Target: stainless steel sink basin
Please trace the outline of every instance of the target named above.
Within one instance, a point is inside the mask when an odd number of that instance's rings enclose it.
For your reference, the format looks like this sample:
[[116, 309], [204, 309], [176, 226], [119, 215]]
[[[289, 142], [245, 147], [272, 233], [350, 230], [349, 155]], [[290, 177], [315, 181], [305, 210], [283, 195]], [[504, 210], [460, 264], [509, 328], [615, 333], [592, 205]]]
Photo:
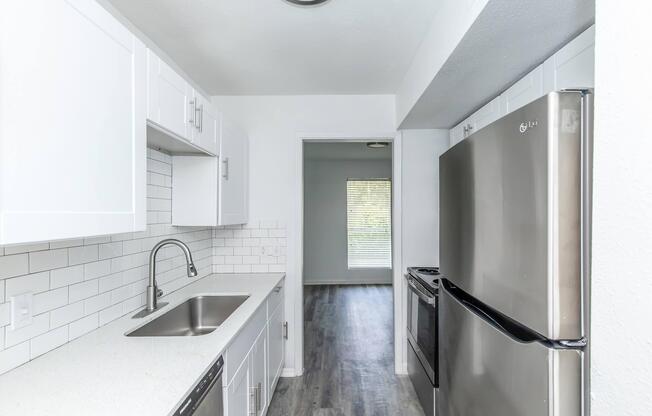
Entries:
[[141, 327], [127, 334], [128, 337], [182, 336], [196, 336], [203, 335], [213, 332], [222, 323], [246, 300], [249, 296], [198, 296], [189, 299], [164, 314]]

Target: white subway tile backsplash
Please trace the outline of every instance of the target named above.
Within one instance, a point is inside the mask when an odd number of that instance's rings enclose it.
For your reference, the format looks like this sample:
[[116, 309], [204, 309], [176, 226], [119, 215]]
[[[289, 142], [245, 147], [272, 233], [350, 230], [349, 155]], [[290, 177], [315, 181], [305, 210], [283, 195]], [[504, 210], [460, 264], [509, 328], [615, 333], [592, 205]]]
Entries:
[[50, 328], [57, 328], [60, 326], [68, 324], [84, 316], [84, 303], [81, 301], [79, 301], [51, 311], [50, 314]]
[[108, 259], [103, 261], [101, 261], [85, 264], [84, 267], [84, 280], [89, 280], [93, 279], [107, 275], [111, 272], [111, 263]]
[[68, 249], [70, 265], [74, 265], [88, 263], [93, 262], [98, 260], [98, 245], [90, 245], [88, 246], [75, 247]]
[[30, 357], [30, 345], [29, 340], [19, 345], [14, 346], [10, 348], [5, 349], [4, 351], [0, 351], [0, 374], [2, 374], [29, 361]]
[[70, 285], [84, 281], [84, 268], [81, 264], [77, 266], [74, 266], [55, 270], [51, 271], [50, 276], [50, 287], [53, 289]]
[[49, 331], [49, 314], [45, 313], [40, 315], [34, 316], [31, 325], [14, 330], [11, 330], [9, 326], [5, 327], [5, 347], [8, 348], [28, 340]]
[[27, 254], [21, 254], [17, 255], [12, 255], [0, 257], [0, 279], [4, 279], [12, 277], [17, 276], [23, 275], [28, 273], [29, 265], [29, 258]]
[[52, 290], [35, 295], [33, 299], [33, 313], [36, 315], [55, 309], [68, 304], [68, 287], [63, 287], [53, 290]]
[[5, 256], [6, 255], [25, 253], [35, 251], [49, 250], [49, 243], [45, 242], [46, 243], [28, 244], [22, 244], [4, 247]]
[[118, 318], [123, 315], [123, 304], [118, 304], [113, 306], [112, 306], [99, 312], [99, 325], [102, 326]]
[[30, 344], [30, 359], [33, 359], [54, 349], [64, 344], [68, 341], [68, 333], [69, 327], [64, 326], [48, 332], [44, 334], [31, 339]]
[[33, 252], [29, 253], [29, 271], [31, 273], [54, 269], [68, 266], [68, 249], [57, 249], [53, 250]]
[[123, 255], [123, 242], [111, 242], [113, 243], [98, 244], [99, 252], [99, 260], [108, 259], [118, 257]]
[[[213, 272], [228, 273], [261, 273], [284, 269], [285, 253], [281, 247], [286, 245], [284, 228], [278, 221], [252, 221], [248, 224], [213, 228], [171, 226], [171, 159], [169, 155], [148, 149], [148, 225], [146, 231], [9, 247], [0, 247], [0, 373], [7, 371], [70, 340], [77, 338], [124, 315], [143, 307], [147, 282], [149, 250], [160, 240], [166, 238], [177, 238], [187, 243], [191, 249], [199, 277], [187, 278], [185, 259], [180, 249], [169, 246], [159, 252], [157, 264], [157, 278], [160, 288], [167, 294]], [[32, 325], [15, 331], [10, 331], [10, 305], [7, 301], [11, 296], [28, 292], [34, 293], [35, 314]], [[263, 254], [274, 260], [273, 264], [260, 264]], [[264, 239], [268, 239], [265, 247], [260, 243]]]
[[[11, 303], [7, 302], [8, 303], [1, 303], [0, 306], [0, 328], [4, 326], [9, 325], [11, 320]], [[4, 331], [0, 330], [0, 331], [4, 336]], [[4, 345], [4, 343], [0, 343], [0, 347]]]
[[69, 288], [69, 301], [74, 302], [85, 299], [89, 298], [98, 294], [98, 280], [96, 279], [94, 280], [86, 281], [82, 283], [71, 285]]
[[99, 327], [99, 318], [98, 313], [94, 313], [79, 320], [72, 322], [69, 327], [69, 339], [72, 340], [77, 338]]
[[47, 271], [43, 272], [27, 275], [10, 279], [5, 282], [5, 290], [6, 292], [5, 297], [7, 301], [13, 296], [29, 292], [36, 293], [47, 291], [50, 287], [50, 272]]
[[65, 240], [53, 241], [49, 243], [49, 248], [52, 249], [56, 249], [74, 247], [84, 245], [84, 239], [75, 239], [71, 240]]
[[102, 293], [102, 294], [89, 298], [84, 301], [84, 310], [85, 314], [91, 314], [99, 311], [109, 306], [110, 306], [110, 293]]

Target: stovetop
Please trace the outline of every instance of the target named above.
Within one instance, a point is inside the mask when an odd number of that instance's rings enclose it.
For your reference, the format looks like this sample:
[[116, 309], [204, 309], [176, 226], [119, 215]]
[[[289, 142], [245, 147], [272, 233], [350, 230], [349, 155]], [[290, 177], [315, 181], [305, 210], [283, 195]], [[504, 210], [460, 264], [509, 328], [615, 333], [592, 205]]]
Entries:
[[418, 267], [408, 267], [407, 270], [410, 275], [416, 279], [430, 292], [437, 295], [439, 288], [439, 283], [440, 273], [438, 267], [420, 266]]

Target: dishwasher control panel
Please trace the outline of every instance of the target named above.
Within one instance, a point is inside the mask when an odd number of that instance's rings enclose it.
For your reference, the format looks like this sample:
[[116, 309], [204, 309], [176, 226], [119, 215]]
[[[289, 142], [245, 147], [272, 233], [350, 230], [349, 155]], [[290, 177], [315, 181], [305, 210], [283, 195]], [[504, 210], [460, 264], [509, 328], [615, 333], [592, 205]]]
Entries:
[[204, 397], [211, 388], [222, 372], [224, 361], [220, 356], [216, 363], [212, 365], [206, 374], [197, 384], [174, 413], [173, 416], [185, 416], [192, 415], [204, 398]]

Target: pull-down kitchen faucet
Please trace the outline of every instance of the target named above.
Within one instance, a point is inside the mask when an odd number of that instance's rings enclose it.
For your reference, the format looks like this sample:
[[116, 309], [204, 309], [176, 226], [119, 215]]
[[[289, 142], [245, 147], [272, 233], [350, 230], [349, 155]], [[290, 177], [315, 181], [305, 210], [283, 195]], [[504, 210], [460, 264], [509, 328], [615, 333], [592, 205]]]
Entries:
[[[156, 244], [151, 250], [149, 258], [149, 283], [146, 290], [146, 308], [135, 315], [134, 318], [140, 318], [148, 315], [154, 312], [158, 307], [157, 299], [163, 294], [162, 290], [158, 289], [156, 285], [155, 275], [156, 273], [156, 257], [159, 250], [166, 245], [175, 245], [181, 249], [185, 256], [187, 264], [187, 273], [188, 277], [192, 277], [197, 276], [197, 271], [194, 264], [190, 250], [186, 244], [179, 240], [175, 239], [165, 239]], [[159, 306], [163, 306], [166, 304], [162, 304]]]

